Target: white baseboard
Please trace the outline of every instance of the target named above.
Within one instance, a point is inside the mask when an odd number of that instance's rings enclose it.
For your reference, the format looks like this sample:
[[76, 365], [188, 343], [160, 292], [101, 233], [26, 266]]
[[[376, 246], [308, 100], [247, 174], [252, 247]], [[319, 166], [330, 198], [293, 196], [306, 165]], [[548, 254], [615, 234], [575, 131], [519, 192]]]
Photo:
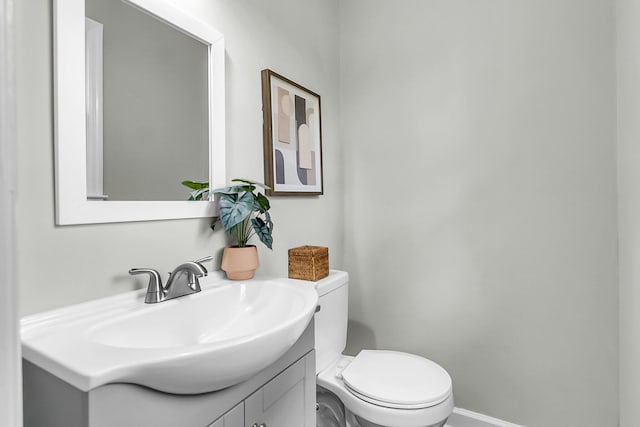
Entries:
[[454, 408], [453, 414], [449, 418], [445, 427], [525, 427], [520, 425], [515, 424], [498, 419], [460, 408]]

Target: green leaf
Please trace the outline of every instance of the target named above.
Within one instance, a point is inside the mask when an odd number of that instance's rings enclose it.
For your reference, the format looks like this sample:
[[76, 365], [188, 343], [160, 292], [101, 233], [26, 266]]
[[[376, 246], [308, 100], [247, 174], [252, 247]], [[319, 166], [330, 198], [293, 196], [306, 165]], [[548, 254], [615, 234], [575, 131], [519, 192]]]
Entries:
[[252, 212], [254, 201], [252, 193], [248, 192], [246, 192], [239, 194], [229, 194], [223, 193], [220, 198], [219, 207], [221, 221], [226, 231], [230, 233], [234, 226], [247, 218]]
[[272, 233], [274, 226], [274, 225], [272, 221], [271, 220], [270, 214], [268, 212], [264, 212], [265, 217], [265, 221]]
[[268, 190], [272, 189], [270, 187], [262, 183], [246, 179], [240, 178], [239, 178], [232, 179], [232, 182], [240, 182], [254, 186], [257, 186]]
[[272, 235], [272, 222], [270, 227], [269, 222], [265, 222], [260, 218], [253, 218], [251, 221], [256, 234], [260, 239], [262, 243], [270, 249], [272, 249], [273, 240]]
[[209, 182], [196, 182], [187, 180], [182, 182], [182, 186], [183, 185], [194, 190], [199, 190], [207, 188], [208, 190], [209, 186]]
[[189, 200], [203, 200], [204, 195], [209, 192], [209, 189], [207, 188], [203, 188], [203, 189], [193, 191], [190, 193], [190, 197]]
[[211, 192], [214, 194], [237, 194], [247, 190], [242, 190], [240, 186], [228, 186], [230, 187], [225, 187], [212, 190]]
[[257, 210], [258, 210], [262, 213], [266, 212], [270, 209], [270, 205], [269, 201], [266, 196], [265, 197], [262, 193], [258, 193], [255, 197], [255, 199], [257, 206]]

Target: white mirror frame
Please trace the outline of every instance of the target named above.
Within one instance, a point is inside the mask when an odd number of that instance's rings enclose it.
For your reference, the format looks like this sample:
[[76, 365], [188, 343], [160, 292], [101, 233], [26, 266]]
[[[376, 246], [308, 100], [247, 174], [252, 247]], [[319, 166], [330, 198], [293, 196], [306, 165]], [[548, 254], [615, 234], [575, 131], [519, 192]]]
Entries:
[[[56, 200], [56, 223], [60, 225], [209, 217], [216, 215], [216, 208], [211, 201], [113, 201], [87, 200], [85, 68], [85, 9], [84, 0], [54, 0], [54, 80]], [[223, 35], [208, 25], [191, 16], [165, 0], [123, 0], [208, 46], [209, 58], [209, 182], [212, 189], [226, 185], [225, 162], [225, 59]], [[185, 186], [185, 197], [189, 196]]]

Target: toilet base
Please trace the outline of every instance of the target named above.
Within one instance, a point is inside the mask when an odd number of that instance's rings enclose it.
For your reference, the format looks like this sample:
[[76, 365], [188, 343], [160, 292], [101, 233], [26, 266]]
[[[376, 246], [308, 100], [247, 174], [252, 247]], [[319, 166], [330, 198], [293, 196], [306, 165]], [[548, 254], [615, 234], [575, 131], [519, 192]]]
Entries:
[[316, 390], [316, 427], [349, 427], [346, 423], [346, 415], [344, 406], [338, 397], [329, 391], [317, 385]]
[[[345, 407], [340, 399], [330, 391], [320, 386], [316, 386], [317, 406], [317, 427], [396, 427], [393, 425], [387, 425], [383, 426], [369, 421], [355, 414]], [[438, 423], [422, 427], [443, 427], [448, 419], [446, 419]]]

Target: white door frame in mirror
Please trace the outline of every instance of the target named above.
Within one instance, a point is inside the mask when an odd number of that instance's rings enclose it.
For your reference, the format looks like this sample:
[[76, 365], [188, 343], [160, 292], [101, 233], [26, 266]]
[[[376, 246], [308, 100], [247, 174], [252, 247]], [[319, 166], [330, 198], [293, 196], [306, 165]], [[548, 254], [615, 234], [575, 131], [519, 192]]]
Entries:
[[[54, 59], [56, 199], [56, 223], [60, 225], [209, 217], [215, 214], [214, 203], [206, 201], [114, 201], [88, 200], [87, 196], [85, 66], [85, 9], [84, 0], [54, 0]], [[151, 15], [208, 46], [209, 62], [208, 78], [209, 82], [209, 181], [212, 188], [226, 185], [225, 162], [225, 81], [224, 38], [222, 34], [210, 26], [165, 0], [124, 0], [129, 4]]]

